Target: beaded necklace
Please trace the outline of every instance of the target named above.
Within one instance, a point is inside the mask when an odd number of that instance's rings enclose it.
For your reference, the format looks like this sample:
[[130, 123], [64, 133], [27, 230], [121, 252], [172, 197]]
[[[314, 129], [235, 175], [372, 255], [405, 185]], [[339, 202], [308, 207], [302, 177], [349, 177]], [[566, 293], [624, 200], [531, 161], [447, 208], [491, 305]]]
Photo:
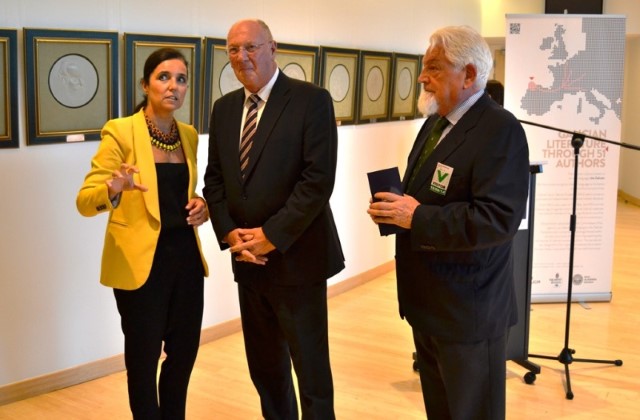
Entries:
[[152, 145], [160, 149], [168, 152], [172, 152], [176, 150], [181, 146], [181, 142], [175, 120], [173, 120], [169, 133], [167, 135], [153, 123], [145, 113], [145, 120], [148, 127], [149, 134], [151, 137], [151, 141]]

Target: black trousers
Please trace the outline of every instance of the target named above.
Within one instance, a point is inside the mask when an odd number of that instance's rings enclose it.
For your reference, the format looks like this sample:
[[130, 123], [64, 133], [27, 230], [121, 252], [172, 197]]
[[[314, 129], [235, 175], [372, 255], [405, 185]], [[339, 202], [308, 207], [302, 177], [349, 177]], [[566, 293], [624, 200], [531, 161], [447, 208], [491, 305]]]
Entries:
[[333, 383], [330, 365], [328, 338], [327, 289], [325, 281], [311, 286], [255, 286], [239, 284], [239, 297], [246, 354], [251, 378], [260, 396], [262, 414], [266, 420], [298, 420], [297, 401], [291, 371], [292, 361], [298, 382], [302, 419], [335, 420]]
[[414, 329], [413, 335], [417, 353], [417, 360], [427, 417], [431, 420], [505, 420], [506, 401], [506, 334], [500, 337], [471, 343], [448, 341], [424, 334]]
[[[114, 289], [115, 296], [125, 340], [124, 350], [130, 406], [134, 419], [184, 419], [188, 384], [198, 351], [203, 311], [203, 267], [192, 227], [161, 233], [148, 280], [141, 288], [130, 291]], [[163, 341], [166, 358], [162, 364], [159, 383], [156, 379]]]

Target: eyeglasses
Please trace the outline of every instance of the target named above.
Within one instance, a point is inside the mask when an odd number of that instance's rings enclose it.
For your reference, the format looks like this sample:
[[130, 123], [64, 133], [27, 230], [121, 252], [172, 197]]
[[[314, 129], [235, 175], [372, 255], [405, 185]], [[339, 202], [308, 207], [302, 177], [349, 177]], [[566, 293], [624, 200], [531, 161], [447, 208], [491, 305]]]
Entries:
[[266, 43], [262, 43], [260, 44], [249, 44], [242, 46], [229, 46], [226, 51], [229, 56], [235, 56], [239, 54], [240, 54], [241, 50], [245, 50], [247, 54], [252, 54], [262, 47]]

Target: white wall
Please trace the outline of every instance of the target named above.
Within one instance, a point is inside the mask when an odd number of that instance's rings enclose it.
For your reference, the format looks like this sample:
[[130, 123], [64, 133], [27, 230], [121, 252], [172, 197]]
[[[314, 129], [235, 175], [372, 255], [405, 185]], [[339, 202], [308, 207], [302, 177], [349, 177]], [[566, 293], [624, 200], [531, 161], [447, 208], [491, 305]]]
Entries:
[[[118, 317], [111, 290], [99, 285], [98, 278], [106, 215], [88, 219], [80, 216], [75, 209], [75, 198], [98, 142], [26, 146], [22, 36], [20, 32], [19, 69], [20, 149], [0, 150], [0, 381], [0, 386], [109, 357], [122, 352], [122, 340]], [[139, 33], [225, 37], [229, 26], [251, 10], [270, 25], [276, 41], [422, 54], [429, 33], [443, 23], [469, 24], [479, 28], [479, 1], [455, 0], [435, 12], [426, 13], [421, 1], [413, 0], [386, 1], [286, 0], [248, 0], [239, 7], [236, 1], [159, 0], [107, 1], [61, 0], [57, 2], [30, 0], [0, 0], [0, 27], [99, 30]], [[347, 260], [347, 268], [331, 281], [342, 281], [393, 259], [393, 238], [380, 238], [365, 212], [369, 200], [366, 171], [398, 165], [404, 169], [405, 157], [421, 121], [407, 121], [340, 127], [340, 140], [338, 178], [332, 201]], [[200, 229], [212, 274], [207, 283], [204, 328], [238, 317], [235, 285], [232, 279], [228, 254], [219, 252], [209, 224]], [[200, 163], [206, 162], [206, 136], [201, 136]]]
[[[623, 99], [622, 130], [622, 141], [636, 147], [640, 147], [640, 120], [638, 117], [638, 110], [640, 110], [640, 79], [638, 75], [640, 72], [640, 35], [635, 35], [627, 38], [625, 61], [625, 91]], [[620, 154], [619, 189], [631, 196], [636, 198], [640, 198], [640, 178], [638, 169], [640, 166], [640, 151], [635, 149], [623, 148]]]
[[[0, 386], [109, 357], [122, 352], [122, 340], [118, 317], [111, 290], [98, 284], [100, 257], [106, 217], [82, 218], [75, 209], [75, 197], [98, 142], [32, 146], [25, 145], [24, 91], [22, 37], [20, 33], [19, 68], [20, 149], [0, 150]], [[225, 37], [228, 27], [236, 20], [247, 17], [246, 10], [269, 23], [277, 41], [294, 43], [422, 54], [430, 33], [438, 27], [450, 24], [467, 24], [477, 28], [487, 36], [504, 36], [504, 13], [542, 13], [544, 1], [530, 1], [525, 9], [520, 1], [452, 0], [445, 2], [410, 0], [246, 0], [240, 8], [238, 1], [169, 0], [60, 0], [56, 2], [32, 0], [0, 0], [0, 27], [99, 30], [139, 33]], [[393, 259], [393, 238], [380, 238], [365, 212], [369, 196], [365, 172], [398, 165], [403, 173], [407, 153], [421, 122], [417, 120], [341, 127], [337, 182], [332, 203], [347, 260], [347, 268], [333, 279], [333, 284]], [[219, 251], [208, 223], [200, 230], [211, 271], [206, 287], [204, 328], [238, 317], [235, 287], [231, 277], [228, 255]], [[206, 160], [206, 136], [202, 136], [199, 157], [202, 174]], [[626, 0], [604, 2], [626, 6]]]

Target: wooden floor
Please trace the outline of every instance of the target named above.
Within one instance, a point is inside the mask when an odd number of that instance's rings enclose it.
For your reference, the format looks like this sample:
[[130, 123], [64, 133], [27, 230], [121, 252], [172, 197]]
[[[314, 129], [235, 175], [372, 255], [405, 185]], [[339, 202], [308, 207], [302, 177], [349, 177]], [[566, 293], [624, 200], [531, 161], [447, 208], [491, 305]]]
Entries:
[[[507, 418], [515, 420], [540, 419], [640, 419], [640, 282], [637, 274], [640, 266], [640, 208], [619, 201], [617, 217], [612, 301], [608, 303], [573, 304], [572, 308], [570, 347], [576, 350], [574, 358], [623, 359], [624, 365], [620, 367], [596, 363], [575, 362], [569, 366], [574, 399], [566, 400], [564, 388], [564, 365], [556, 360], [530, 359], [543, 369], [532, 386], [522, 380], [527, 369], [508, 361], [507, 394]], [[390, 273], [329, 300], [330, 322], [330, 340], [336, 395], [336, 412], [338, 419], [425, 419], [418, 377], [412, 369], [412, 345], [409, 326], [397, 316], [394, 272]], [[259, 402], [249, 378], [244, 358], [242, 336], [238, 333], [202, 346], [191, 381], [187, 418], [192, 419], [260, 419]], [[0, 419], [116, 419], [129, 418], [124, 371], [76, 386], [0, 407]], [[565, 304], [533, 304], [531, 314], [530, 353], [557, 356], [564, 346]]]

